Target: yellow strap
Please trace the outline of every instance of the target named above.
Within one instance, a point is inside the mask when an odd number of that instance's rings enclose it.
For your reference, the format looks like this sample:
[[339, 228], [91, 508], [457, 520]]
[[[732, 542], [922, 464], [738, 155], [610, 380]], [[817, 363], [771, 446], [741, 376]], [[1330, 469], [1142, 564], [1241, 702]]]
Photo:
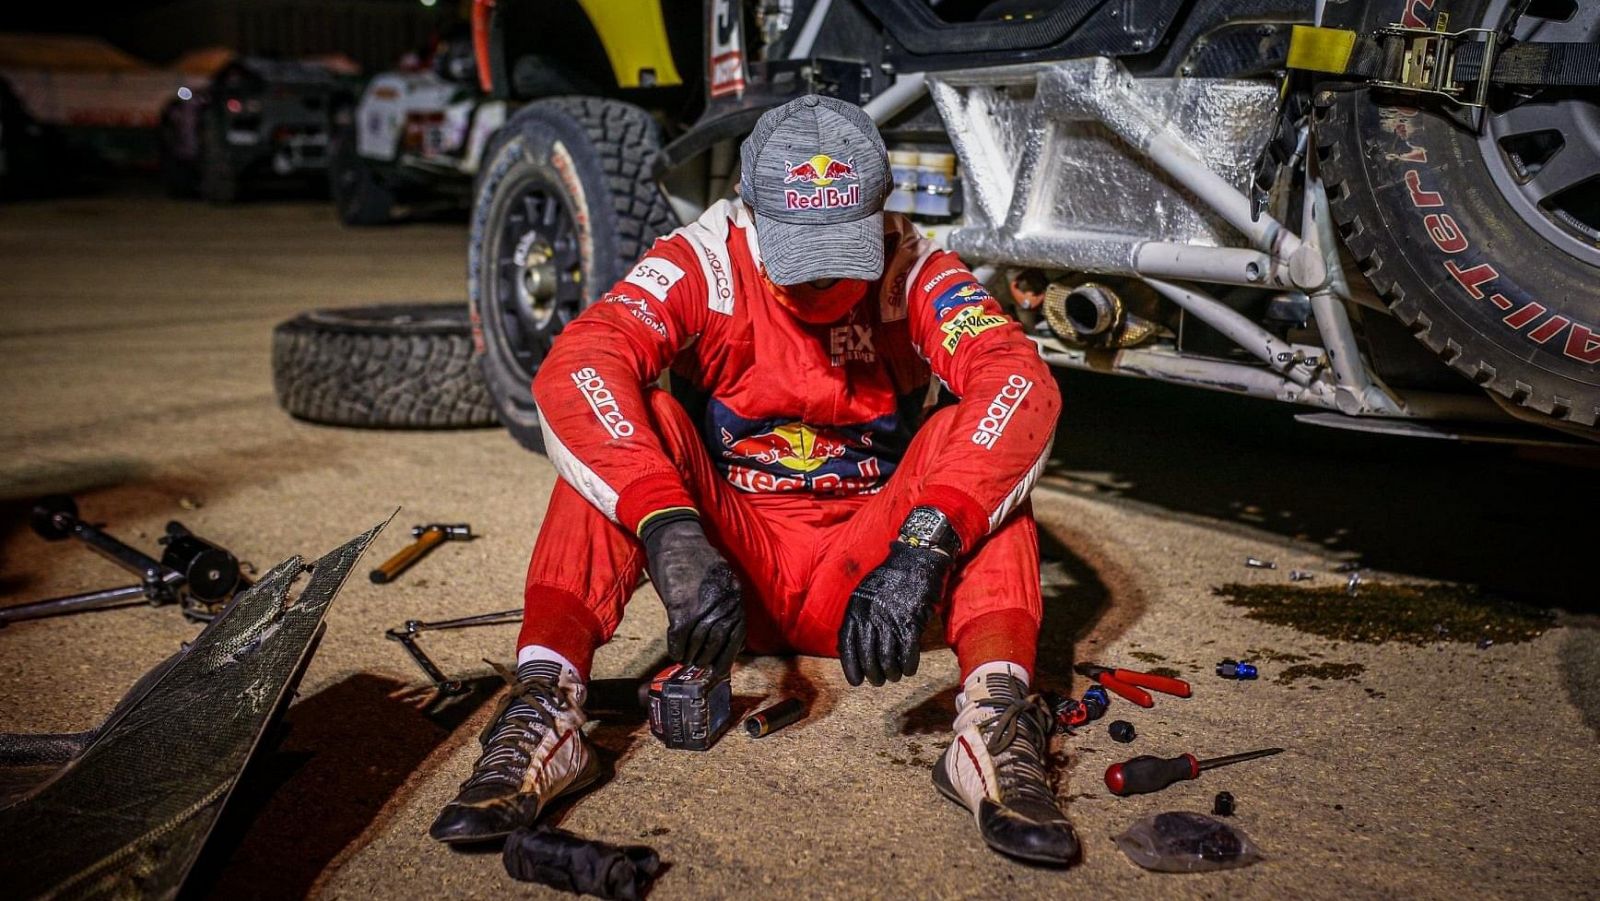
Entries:
[[1344, 73], [1347, 69], [1357, 36], [1356, 32], [1339, 29], [1300, 25], [1294, 25], [1287, 62], [1288, 68], [1333, 73]]

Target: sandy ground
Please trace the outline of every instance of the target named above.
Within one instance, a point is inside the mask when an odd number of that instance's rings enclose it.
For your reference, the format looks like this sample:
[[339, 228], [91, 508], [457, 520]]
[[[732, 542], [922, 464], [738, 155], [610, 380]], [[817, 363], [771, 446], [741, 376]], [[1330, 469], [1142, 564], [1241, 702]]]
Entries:
[[[1052, 468], [1038, 492], [1048, 604], [1040, 678], [1064, 685], [1075, 659], [1176, 668], [1195, 683], [1194, 698], [1112, 708], [1139, 728], [1133, 745], [1112, 744], [1101, 723], [1065, 741], [1061, 791], [1087, 851], [1083, 866], [1065, 873], [1026, 868], [985, 851], [968, 816], [932, 791], [928, 770], [947, 742], [955, 664], [949, 650], [932, 650], [916, 678], [885, 688], [848, 690], [833, 660], [760, 658], [743, 663], [734, 682], [741, 706], [801, 694], [813, 704], [809, 720], [760, 742], [732, 734], [705, 755], [663, 750], [631, 714], [599, 718], [593, 735], [616, 775], [564, 815], [563, 826], [611, 842], [649, 842], [670, 865], [651, 897], [791, 896], [1400, 897], [1593, 897], [1600, 893], [1597, 649], [1593, 563], [1594, 458], [1540, 461], [1508, 451], [1338, 434], [1293, 423], [1291, 409], [1177, 389], [1069, 374], [1066, 415]], [[174, 517], [263, 569], [294, 552], [315, 556], [402, 508], [373, 552], [392, 554], [412, 522], [469, 520], [482, 539], [446, 546], [390, 587], [353, 579], [334, 604], [281, 751], [251, 771], [212, 847], [198, 892], [235, 897], [489, 897], [540, 892], [510, 881], [495, 854], [463, 854], [429, 842], [424, 828], [469, 768], [489, 706], [481, 696], [432, 712], [413, 693], [420, 676], [382, 630], [411, 618], [434, 619], [519, 606], [522, 571], [554, 472], [497, 430], [420, 434], [340, 430], [293, 422], [274, 405], [268, 362], [271, 325], [308, 306], [462, 297], [464, 229], [450, 223], [344, 230], [323, 204], [276, 203], [221, 209], [137, 196], [0, 207], [0, 589], [7, 604], [117, 584], [122, 573], [77, 545], [43, 543], [25, 525], [30, 499], [52, 491], [75, 494], [86, 517], [146, 549]], [[1341, 642], [1247, 618], [1213, 593], [1223, 583], [1283, 583], [1291, 566], [1333, 586], [1332, 565], [1359, 555], [1371, 581], [1469, 581], [1567, 612], [1538, 639], [1479, 650], [1470, 635], [1419, 645]], [[0, 632], [0, 730], [69, 730], [93, 725], [136, 677], [197, 632], [173, 610], [140, 607], [16, 625]], [[1239, 799], [1236, 819], [1266, 856], [1250, 869], [1202, 875], [1147, 874], [1126, 861], [1111, 839], [1146, 813], [1207, 809], [1221, 789]], [[1289, 750], [1142, 798], [1114, 799], [1100, 781], [1107, 763], [1136, 753], [1213, 755], [1272, 745]], [[663, 654], [663, 614], [646, 588], [596, 665], [596, 678], [643, 677]], [[426, 643], [448, 672], [482, 676], [482, 657], [509, 658], [513, 626], [430, 635]], [[1262, 664], [1263, 679], [1239, 685], [1211, 675], [1216, 660], [1249, 652]], [[1347, 678], [1283, 679], [1287, 655], [1346, 666]], [[1244, 569], [1247, 554], [1276, 560], [1277, 571]]]

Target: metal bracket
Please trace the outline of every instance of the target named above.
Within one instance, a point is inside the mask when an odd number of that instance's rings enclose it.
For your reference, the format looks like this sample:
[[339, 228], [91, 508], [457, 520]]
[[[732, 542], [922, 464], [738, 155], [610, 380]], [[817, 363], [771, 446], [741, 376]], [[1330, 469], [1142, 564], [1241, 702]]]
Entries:
[[[1453, 32], [1446, 32], [1407, 27], [1395, 23], [1374, 33], [1380, 37], [1397, 37], [1403, 42], [1399, 71], [1395, 79], [1373, 78], [1369, 85], [1403, 92], [1438, 95], [1462, 106], [1480, 108], [1484, 107], [1500, 36], [1494, 29], [1474, 28]], [[1471, 41], [1474, 35], [1483, 35], [1484, 54], [1478, 77], [1472, 84], [1464, 84], [1456, 79], [1456, 55], [1461, 44]]]

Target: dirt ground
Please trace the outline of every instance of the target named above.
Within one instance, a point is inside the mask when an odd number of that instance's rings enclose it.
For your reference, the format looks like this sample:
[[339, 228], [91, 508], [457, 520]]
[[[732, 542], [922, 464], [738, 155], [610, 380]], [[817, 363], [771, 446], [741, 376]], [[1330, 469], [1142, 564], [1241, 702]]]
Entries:
[[[1195, 684], [1194, 698], [1111, 710], [1138, 727], [1134, 744], [1111, 743], [1102, 722], [1062, 742], [1061, 792], [1087, 851], [1082, 867], [1060, 873], [1011, 863], [983, 849], [969, 816], [934, 793], [928, 771], [947, 741], [956, 664], [949, 650], [932, 650], [917, 677], [890, 687], [849, 690], [833, 660], [752, 658], [735, 675], [740, 706], [798, 694], [812, 704], [808, 720], [759, 742], [733, 733], [705, 755], [663, 750], [631, 712], [598, 719], [593, 736], [616, 775], [565, 813], [563, 826], [606, 841], [650, 843], [669, 864], [652, 898], [771, 896], [1228, 898], [1337, 897], [1594, 897], [1600, 894], [1599, 644], [1594, 571], [1596, 459], [1336, 433], [1294, 423], [1290, 408], [1074, 373], [1063, 377], [1066, 409], [1052, 467], [1034, 498], [1043, 533], [1047, 608], [1040, 681], [1066, 685], [1074, 660], [1173, 668]], [[263, 569], [295, 552], [314, 557], [401, 508], [373, 554], [392, 554], [413, 522], [469, 521], [482, 539], [445, 546], [392, 586], [354, 578], [334, 603], [281, 750], [249, 773], [208, 855], [195, 893], [248, 897], [490, 897], [541, 892], [508, 879], [495, 853], [463, 854], [428, 841], [425, 827], [468, 770], [488, 707], [485, 691], [443, 710], [426, 709], [418, 671], [382, 630], [403, 622], [514, 608], [554, 471], [497, 430], [415, 433], [339, 430], [292, 421], [274, 404], [268, 355], [272, 324], [310, 306], [463, 297], [465, 229], [447, 222], [355, 231], [339, 227], [326, 204], [274, 202], [225, 209], [135, 195], [0, 206], [0, 593], [8, 604], [117, 584], [123, 573], [79, 546], [43, 543], [25, 525], [33, 497], [71, 492], [87, 518], [147, 550], [174, 517]], [[71, 730], [97, 723], [135, 678], [197, 632], [173, 610], [138, 607], [21, 624], [0, 631], [0, 731]], [[1343, 588], [1338, 562], [1360, 558], [1367, 586], [1458, 581], [1559, 612], [1537, 638], [1479, 648], [1475, 625], [1432, 630], [1417, 643], [1352, 640], [1384, 632], [1384, 614], [1329, 633], [1342, 590], [1275, 624], [1252, 618], [1215, 592], [1229, 583], [1300, 590]], [[1111, 840], [1141, 816], [1169, 810], [1207, 811], [1222, 789], [1238, 798], [1236, 818], [1266, 857], [1246, 870], [1163, 876], [1134, 868]], [[1215, 755], [1266, 746], [1286, 747], [1284, 755], [1209, 773], [1156, 795], [1117, 800], [1100, 781], [1107, 763], [1138, 753]], [[597, 680], [646, 676], [665, 651], [661, 608], [646, 588], [596, 665]], [[448, 672], [484, 676], [483, 657], [510, 658], [514, 626], [429, 635], [426, 644]], [[1211, 673], [1218, 659], [1244, 655], [1262, 666], [1258, 682], [1228, 683]], [[1493, 602], [1449, 621], [1492, 625], [1502, 609]], [[1275, 561], [1277, 570], [1245, 568], [1248, 555]], [[1290, 568], [1314, 577], [1289, 585]]]

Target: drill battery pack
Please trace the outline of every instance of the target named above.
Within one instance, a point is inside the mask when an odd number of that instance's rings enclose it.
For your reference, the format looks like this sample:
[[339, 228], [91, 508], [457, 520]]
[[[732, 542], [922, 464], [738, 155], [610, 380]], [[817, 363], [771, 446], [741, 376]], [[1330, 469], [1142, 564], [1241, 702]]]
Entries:
[[647, 695], [651, 732], [669, 748], [700, 751], [708, 750], [727, 729], [731, 721], [731, 682], [728, 674], [697, 666], [674, 664], [659, 672], [649, 683]]

